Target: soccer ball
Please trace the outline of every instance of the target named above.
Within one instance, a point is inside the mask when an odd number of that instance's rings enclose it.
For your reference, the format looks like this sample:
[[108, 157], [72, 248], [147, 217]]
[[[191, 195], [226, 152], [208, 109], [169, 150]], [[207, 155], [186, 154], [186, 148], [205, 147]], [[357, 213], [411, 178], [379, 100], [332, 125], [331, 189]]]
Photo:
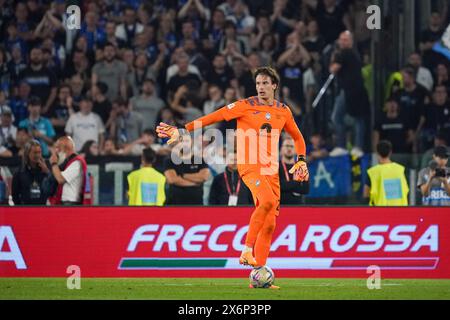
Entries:
[[250, 284], [255, 288], [267, 288], [271, 286], [274, 282], [274, 274], [273, 270], [269, 267], [268, 266], [264, 266], [262, 267], [254, 268], [251, 272], [249, 277], [250, 281]]

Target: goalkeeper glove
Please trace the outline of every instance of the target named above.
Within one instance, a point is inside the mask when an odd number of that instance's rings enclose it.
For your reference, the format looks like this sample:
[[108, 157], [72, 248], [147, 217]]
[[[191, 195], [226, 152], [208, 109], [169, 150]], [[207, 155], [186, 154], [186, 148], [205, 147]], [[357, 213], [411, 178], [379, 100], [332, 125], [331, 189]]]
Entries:
[[289, 173], [293, 174], [293, 177], [294, 181], [302, 182], [310, 180], [309, 179], [309, 173], [306, 162], [305, 156], [299, 156], [297, 161], [294, 165], [289, 171]]
[[159, 126], [157, 126], [156, 131], [158, 135], [158, 137], [163, 138], [170, 138], [167, 142], [168, 145], [171, 145], [173, 143], [178, 141], [180, 137], [180, 133], [179, 129], [174, 126], [169, 125], [162, 122], [161, 121]]

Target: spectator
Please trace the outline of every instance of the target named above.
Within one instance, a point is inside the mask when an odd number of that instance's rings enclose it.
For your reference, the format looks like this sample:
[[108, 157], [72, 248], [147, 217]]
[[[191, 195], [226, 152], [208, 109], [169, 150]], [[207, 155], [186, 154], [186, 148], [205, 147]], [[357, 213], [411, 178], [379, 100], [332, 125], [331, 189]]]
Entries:
[[101, 119], [97, 114], [92, 112], [92, 101], [85, 97], [80, 100], [80, 111], [75, 113], [70, 116], [65, 128], [66, 134], [72, 137], [75, 145], [75, 150], [80, 150], [86, 141], [93, 140], [102, 148], [103, 144], [105, 130], [104, 125]]
[[238, 0], [233, 7], [233, 14], [228, 16], [226, 20], [232, 21], [236, 25], [237, 33], [242, 36], [247, 37], [243, 39], [248, 40], [250, 35], [255, 26], [255, 18], [249, 14], [248, 8], [243, 0]]
[[170, 101], [175, 98], [174, 97], [175, 92], [181, 87], [189, 84], [193, 91], [198, 91], [201, 86], [201, 80], [199, 76], [195, 74], [190, 72], [188, 68], [189, 64], [189, 57], [185, 54], [180, 54], [177, 58], [177, 62], [178, 70], [176, 74], [169, 79], [167, 86], [169, 102]]
[[444, 146], [439, 146], [434, 149], [433, 159], [428, 166], [424, 168], [419, 172], [417, 185], [422, 194], [422, 203], [426, 206], [450, 206], [450, 170], [447, 166], [449, 154], [448, 149]]
[[11, 190], [13, 201], [15, 205], [45, 205], [49, 196], [49, 178], [50, 172], [42, 156], [42, 151], [40, 143], [35, 140], [30, 140], [25, 146], [24, 153], [22, 159], [22, 167], [13, 175], [12, 184], [12, 190]]
[[47, 113], [49, 109], [54, 102], [57, 92], [57, 79], [54, 73], [49, 70], [48, 68], [43, 65], [43, 53], [41, 48], [36, 47], [31, 50], [30, 57], [30, 65], [20, 73], [19, 79], [26, 81], [30, 85], [31, 91], [31, 95], [34, 95], [40, 98], [43, 103], [43, 113]]
[[7, 106], [2, 106], [0, 109], [0, 157], [9, 157], [13, 156], [13, 152], [15, 147], [15, 143], [17, 135], [17, 127], [14, 126], [12, 122], [12, 113], [11, 109]]
[[440, 129], [444, 134], [450, 132], [450, 104], [448, 100], [448, 96], [447, 87], [440, 85], [435, 87], [432, 98], [432, 103], [425, 105], [420, 121], [419, 127], [420, 137], [420, 150], [427, 150], [432, 146], [434, 137]]
[[257, 50], [258, 51], [261, 58], [261, 63], [264, 65], [274, 65], [273, 58], [272, 58], [275, 54], [275, 50], [277, 46], [277, 42], [275, 35], [270, 33], [267, 33], [263, 35], [263, 36]]
[[443, 24], [443, 20], [441, 16], [438, 12], [433, 12], [430, 17], [429, 21], [428, 28], [422, 31], [420, 38], [420, 42], [419, 46], [423, 57], [424, 64], [427, 68], [434, 69], [434, 66], [442, 59], [439, 54], [435, 53], [432, 49], [436, 42], [440, 41], [441, 38], [444, 32]]
[[118, 150], [116, 142], [113, 138], [107, 138], [105, 141], [102, 152], [101, 154], [104, 156], [115, 156], [124, 154], [122, 149]]
[[297, 106], [304, 105], [304, 99], [303, 84], [304, 74], [309, 65], [311, 58], [308, 52], [299, 41], [297, 36], [294, 35], [294, 37], [290, 36], [288, 38], [287, 50], [282, 53], [277, 60], [277, 64], [280, 76], [281, 84], [281, 88], [285, 87], [289, 89], [290, 97]]
[[[250, 45], [252, 50], [256, 50], [261, 47], [261, 42], [264, 36], [268, 34], [274, 34], [272, 31], [272, 25], [270, 19], [270, 17], [265, 14], [260, 14], [257, 18], [254, 32], [250, 35]], [[275, 36], [278, 43], [278, 34], [275, 33], [274, 37]]]
[[24, 56], [22, 56], [21, 47], [16, 45], [11, 48], [10, 55], [11, 53], [11, 58], [7, 64], [8, 71], [10, 75], [11, 84], [12, 86], [16, 86], [17, 85], [19, 80], [19, 76], [22, 71], [26, 69], [27, 65], [25, 61]]
[[208, 48], [210, 50], [218, 46], [224, 34], [224, 31], [226, 19], [224, 12], [217, 7], [213, 12], [212, 17], [207, 35], [209, 37], [203, 40], [203, 46], [204, 48], [206, 43]]
[[338, 38], [340, 34], [346, 30], [351, 30], [350, 22], [349, 21], [349, 16], [345, 12], [341, 5], [337, 4], [337, 0], [324, 0], [316, 2], [318, 3], [315, 14], [322, 34], [324, 38], [326, 44], [331, 44]]
[[[98, 145], [95, 141], [91, 140], [87, 141], [86, 141], [80, 151], [80, 156], [82, 156], [86, 159], [93, 157], [97, 157], [99, 154], [99, 149]], [[106, 141], [105, 144], [106, 146]]]
[[303, 182], [294, 181], [293, 176], [289, 171], [296, 162], [296, 157], [294, 143], [293, 139], [290, 137], [288, 137], [283, 140], [280, 152], [281, 157], [280, 161], [279, 170], [280, 185], [281, 199], [281, 204], [296, 205], [305, 203], [304, 195], [309, 192], [309, 181]]
[[171, 158], [167, 159], [164, 173], [169, 189], [167, 201], [166, 203], [172, 205], [203, 205], [203, 183], [209, 178], [209, 170], [207, 164], [202, 160], [199, 164], [195, 163], [193, 154], [191, 148], [191, 143], [190, 139], [185, 139], [176, 149], [182, 152], [173, 151]]
[[73, 108], [73, 99], [71, 95], [71, 89], [69, 85], [64, 84], [59, 87], [58, 91], [58, 95], [57, 99], [54, 104], [50, 109], [47, 115], [48, 115], [55, 130], [57, 138], [64, 135], [65, 126], [70, 116], [75, 112]]
[[391, 161], [390, 157], [392, 153], [392, 146], [390, 142], [386, 141], [380, 141], [377, 145], [377, 154], [379, 164], [371, 168], [367, 171], [368, 177], [364, 190], [364, 197], [369, 198], [369, 204], [373, 206], [408, 206], [408, 195], [409, 189], [405, 175], [405, 168], [397, 163]]
[[157, 116], [161, 109], [165, 107], [165, 102], [159, 98], [155, 90], [155, 84], [154, 80], [150, 79], [145, 79], [142, 85], [141, 94], [137, 96], [132, 97], [130, 100], [131, 109], [141, 114], [144, 122], [144, 127], [154, 128], [156, 125]]
[[[428, 101], [428, 91], [421, 85], [416, 83], [416, 76], [414, 71], [411, 67], [407, 67], [402, 70], [403, 84], [404, 88], [398, 91], [394, 94], [395, 99], [399, 102], [401, 112], [407, 116], [416, 137], [418, 132], [420, 119], [421, 115], [423, 114], [424, 106]], [[416, 149], [416, 145], [414, 148]]]
[[408, 61], [409, 65], [413, 67], [415, 71], [416, 77], [416, 82], [421, 85], [429, 91], [432, 91], [434, 84], [434, 80], [432, 75], [429, 69], [425, 67], [422, 66], [422, 58], [420, 54], [416, 52], [414, 52], [409, 56]]
[[214, 84], [220, 87], [223, 91], [230, 86], [230, 82], [234, 77], [233, 70], [228, 66], [224, 55], [218, 53], [214, 58], [212, 63], [213, 67], [211, 71], [207, 74], [206, 79], [209, 84]]
[[10, 52], [12, 52], [14, 48], [16, 48], [20, 54], [20, 56], [21, 60], [25, 60], [25, 58], [27, 54], [27, 47], [28, 47], [27, 43], [24, 39], [19, 36], [17, 23], [13, 21], [12, 21], [7, 24], [7, 37], [5, 43], [5, 48]]
[[400, 108], [398, 103], [395, 99], [391, 98], [385, 103], [386, 112], [383, 112], [377, 117], [373, 133], [373, 139], [372, 144], [375, 148], [381, 140], [389, 141], [391, 143], [394, 153], [402, 153], [406, 154], [412, 152], [412, 147], [414, 131], [404, 114], [400, 112]]
[[142, 152], [142, 165], [141, 169], [132, 172], [127, 176], [128, 188], [129, 205], [163, 206], [166, 200], [165, 189], [166, 177], [154, 169], [153, 165], [156, 160], [156, 154], [154, 150], [150, 148], [145, 148]]
[[202, 115], [201, 111], [198, 107], [200, 102], [198, 98], [195, 94], [189, 93], [189, 88], [185, 85], [181, 85], [177, 90], [175, 94], [172, 102], [170, 106], [174, 111], [178, 113], [179, 117], [182, 122], [188, 122], [192, 119], [193, 120]]
[[14, 117], [14, 124], [18, 125], [22, 120], [28, 119], [28, 107], [27, 109], [28, 104], [29, 96], [30, 98], [31, 88], [27, 82], [23, 81], [19, 83], [18, 91], [18, 95], [13, 97], [10, 101], [10, 106], [12, 110]]
[[74, 141], [69, 136], [65, 136], [58, 139], [55, 144], [55, 148], [50, 159], [52, 170], [52, 174], [57, 183], [57, 189], [55, 194], [50, 199], [50, 203], [53, 205], [78, 205], [83, 204], [85, 191], [88, 182], [87, 167], [84, 157], [76, 154]]
[[132, 74], [135, 68], [135, 53], [133, 49], [129, 48], [123, 48], [121, 51], [120, 60], [124, 62], [127, 68], [127, 74]]
[[[227, 20], [225, 23], [224, 31], [224, 35], [219, 43], [218, 49], [217, 51], [225, 55], [231, 54], [235, 54], [245, 55], [247, 51], [246, 44], [242, 39], [237, 33], [237, 29], [235, 24], [231, 21]], [[234, 46], [230, 48], [230, 42]]]
[[273, 25], [273, 29], [276, 33], [280, 34], [280, 42], [283, 43], [286, 36], [295, 28], [296, 20], [298, 20], [297, 12], [299, 12], [291, 7], [295, 5], [294, 2], [290, 2], [287, 0], [275, 0], [274, 3], [272, 16], [271, 14], [270, 19]]
[[175, 25], [174, 20], [171, 13], [165, 13], [161, 15], [159, 21], [159, 27], [157, 37], [159, 43], [164, 42], [167, 46], [170, 51], [174, 50], [177, 45], [178, 41], [177, 33], [175, 31]]
[[116, 102], [119, 108], [118, 115], [116, 119], [115, 125], [112, 126], [110, 133], [111, 137], [115, 137], [115, 139], [118, 143], [120, 147], [135, 140], [139, 138], [144, 128], [143, 125], [143, 119], [141, 114], [137, 112], [131, 110], [128, 101], [119, 98]]
[[145, 80], [151, 80], [155, 81], [159, 70], [153, 68], [153, 66], [149, 66], [147, 57], [145, 53], [142, 52], [137, 54], [136, 59], [134, 63], [134, 67], [133, 71], [129, 72], [127, 76], [127, 82], [131, 89], [131, 96], [136, 96], [139, 94]]
[[215, 84], [211, 84], [210, 86], [209, 84], [208, 95], [208, 100], [204, 102], [203, 109], [203, 113], [205, 114], [209, 114], [215, 111], [220, 107], [224, 106], [225, 105], [225, 101], [223, 97], [223, 92], [221, 88], [217, 85]]
[[189, 57], [190, 65], [197, 67], [197, 68], [200, 72], [202, 78], [206, 77], [211, 68], [211, 64], [209, 60], [205, 58], [205, 56], [198, 50], [198, 46], [196, 41], [192, 39], [185, 39], [183, 48], [185, 52]]
[[108, 90], [108, 88], [106, 84], [102, 82], [98, 82], [93, 88], [92, 94], [93, 102], [93, 112], [99, 115], [102, 120], [105, 125], [112, 116], [112, 105], [109, 99], [105, 95]]
[[47, 157], [50, 155], [49, 151], [48, 146], [53, 144], [53, 139], [56, 134], [50, 120], [45, 117], [41, 116], [42, 110], [42, 105], [41, 101], [39, 97], [31, 97], [28, 106], [29, 117], [19, 123], [19, 128], [26, 128], [32, 137], [37, 140], [41, 145], [43, 157]]
[[215, 176], [212, 183], [209, 195], [209, 205], [225, 205], [229, 206], [246, 205], [251, 205], [253, 200], [249, 190], [238, 174], [237, 167], [237, 157], [236, 152], [229, 152], [227, 159], [227, 165], [224, 172]]
[[86, 93], [85, 82], [81, 76], [82, 75], [76, 74], [70, 79], [69, 84], [71, 88], [71, 89], [73, 101], [73, 107], [75, 110], [79, 110], [79, 106], [80, 102]]
[[[331, 151], [330, 156], [336, 156], [346, 154], [346, 135], [345, 118], [346, 114], [350, 115], [354, 120], [354, 129], [355, 129], [352, 154], [358, 157], [362, 155], [364, 147], [365, 121], [369, 114], [370, 108], [367, 92], [365, 88], [361, 70], [362, 64], [358, 54], [353, 48], [353, 36], [350, 32], [346, 31], [339, 36], [338, 46], [339, 48], [330, 67], [330, 73], [337, 75], [338, 83], [340, 90], [335, 102], [332, 115], [332, 121], [336, 131], [336, 148]], [[329, 3], [332, 1], [328, 0], [325, 3]]]
[[329, 153], [324, 141], [324, 140], [321, 134], [317, 132], [314, 133], [310, 135], [309, 144], [307, 144], [307, 161], [310, 162], [328, 157]]
[[438, 64], [436, 68], [435, 77], [434, 82], [435, 80], [435, 85], [445, 85], [448, 91], [450, 88], [450, 82], [448, 66], [446, 64], [442, 63], [440, 64]]
[[98, 44], [104, 43], [106, 38], [106, 34], [104, 29], [98, 26], [98, 17], [96, 13], [91, 11], [87, 11], [84, 17], [84, 21], [79, 32], [79, 36], [84, 36], [87, 40], [87, 45], [89, 50], [94, 50]]
[[118, 48], [122, 48], [126, 45], [126, 41], [116, 36], [116, 22], [112, 20], [108, 20], [106, 23], [105, 28], [105, 32], [106, 36], [105, 37], [105, 42], [102, 44], [111, 43], [114, 47]]
[[[235, 75], [235, 79], [237, 80], [238, 84], [239, 95], [244, 97], [245, 96], [252, 96], [256, 95], [255, 83], [252, 76], [252, 71], [248, 69], [246, 63], [247, 59], [245, 59], [238, 57], [234, 57], [232, 60], [232, 65], [233, 71]], [[255, 59], [259, 60], [259, 56], [256, 54], [251, 54], [250, 57], [257, 57]]]
[[111, 43], [107, 43], [104, 48], [104, 58], [102, 62], [97, 62], [94, 66], [92, 70], [92, 80], [91, 78], [92, 85], [96, 85], [98, 81], [99, 82], [103, 82], [107, 85], [108, 89], [106, 95], [111, 102], [120, 96], [124, 98], [126, 97], [126, 79], [127, 69], [126, 64], [122, 61], [116, 59], [116, 48]]
[[128, 47], [132, 47], [136, 35], [144, 31], [144, 26], [140, 23], [136, 21], [136, 14], [135, 10], [131, 7], [126, 7], [123, 14], [123, 23], [118, 25], [115, 32], [115, 36], [125, 42]]
[[80, 75], [83, 80], [90, 80], [90, 68], [89, 61], [86, 55], [82, 50], [76, 49], [71, 56], [67, 62], [65, 68], [63, 72], [63, 78], [69, 79], [77, 74]]

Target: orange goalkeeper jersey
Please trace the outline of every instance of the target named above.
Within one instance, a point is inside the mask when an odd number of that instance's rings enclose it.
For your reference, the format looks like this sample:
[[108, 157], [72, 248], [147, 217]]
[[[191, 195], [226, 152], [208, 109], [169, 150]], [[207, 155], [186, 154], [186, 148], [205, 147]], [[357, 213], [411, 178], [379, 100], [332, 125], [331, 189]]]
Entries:
[[238, 168], [241, 175], [249, 171], [260, 170], [262, 174], [269, 175], [278, 173], [279, 149], [279, 141], [281, 133], [283, 129], [294, 139], [297, 154], [305, 155], [306, 149], [304, 139], [293, 118], [291, 110], [284, 104], [274, 99], [273, 105], [263, 105], [256, 96], [232, 103], [210, 114], [200, 118], [190, 123], [185, 126], [188, 131], [193, 131], [195, 121], [203, 127], [222, 120], [229, 121], [233, 119], [237, 119], [237, 128], [236, 132], [237, 148]]

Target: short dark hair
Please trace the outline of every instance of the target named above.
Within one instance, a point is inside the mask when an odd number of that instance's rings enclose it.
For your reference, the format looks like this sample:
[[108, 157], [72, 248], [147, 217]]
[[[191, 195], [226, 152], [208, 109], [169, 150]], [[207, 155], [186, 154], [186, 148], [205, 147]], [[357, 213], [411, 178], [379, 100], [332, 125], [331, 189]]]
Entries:
[[40, 98], [41, 97], [35, 96], [31, 96], [33, 97], [30, 97], [28, 104], [30, 106], [35, 106], [37, 105], [42, 106], [42, 102]]
[[106, 93], [108, 90], [108, 85], [106, 83], [102, 82], [97, 82], [97, 87], [98, 89], [102, 95], [106, 94]]
[[376, 147], [377, 151], [377, 152], [381, 157], [386, 158], [392, 153], [392, 143], [386, 140], [383, 140], [379, 142]]
[[275, 90], [275, 92], [278, 88], [280, 83], [280, 78], [277, 72], [274, 68], [266, 66], [267, 67], [259, 67], [254, 73], [253, 77], [256, 83], [256, 79], [258, 75], [264, 75], [270, 77], [272, 81], [272, 83], [277, 85], [277, 87]]
[[125, 99], [119, 96], [118, 98], [114, 100], [114, 104], [115, 103], [119, 106], [123, 106], [128, 107], [128, 101]]
[[156, 152], [151, 148], [144, 148], [142, 152], [143, 160], [144, 158], [145, 163], [149, 164], [153, 164], [156, 160]]

